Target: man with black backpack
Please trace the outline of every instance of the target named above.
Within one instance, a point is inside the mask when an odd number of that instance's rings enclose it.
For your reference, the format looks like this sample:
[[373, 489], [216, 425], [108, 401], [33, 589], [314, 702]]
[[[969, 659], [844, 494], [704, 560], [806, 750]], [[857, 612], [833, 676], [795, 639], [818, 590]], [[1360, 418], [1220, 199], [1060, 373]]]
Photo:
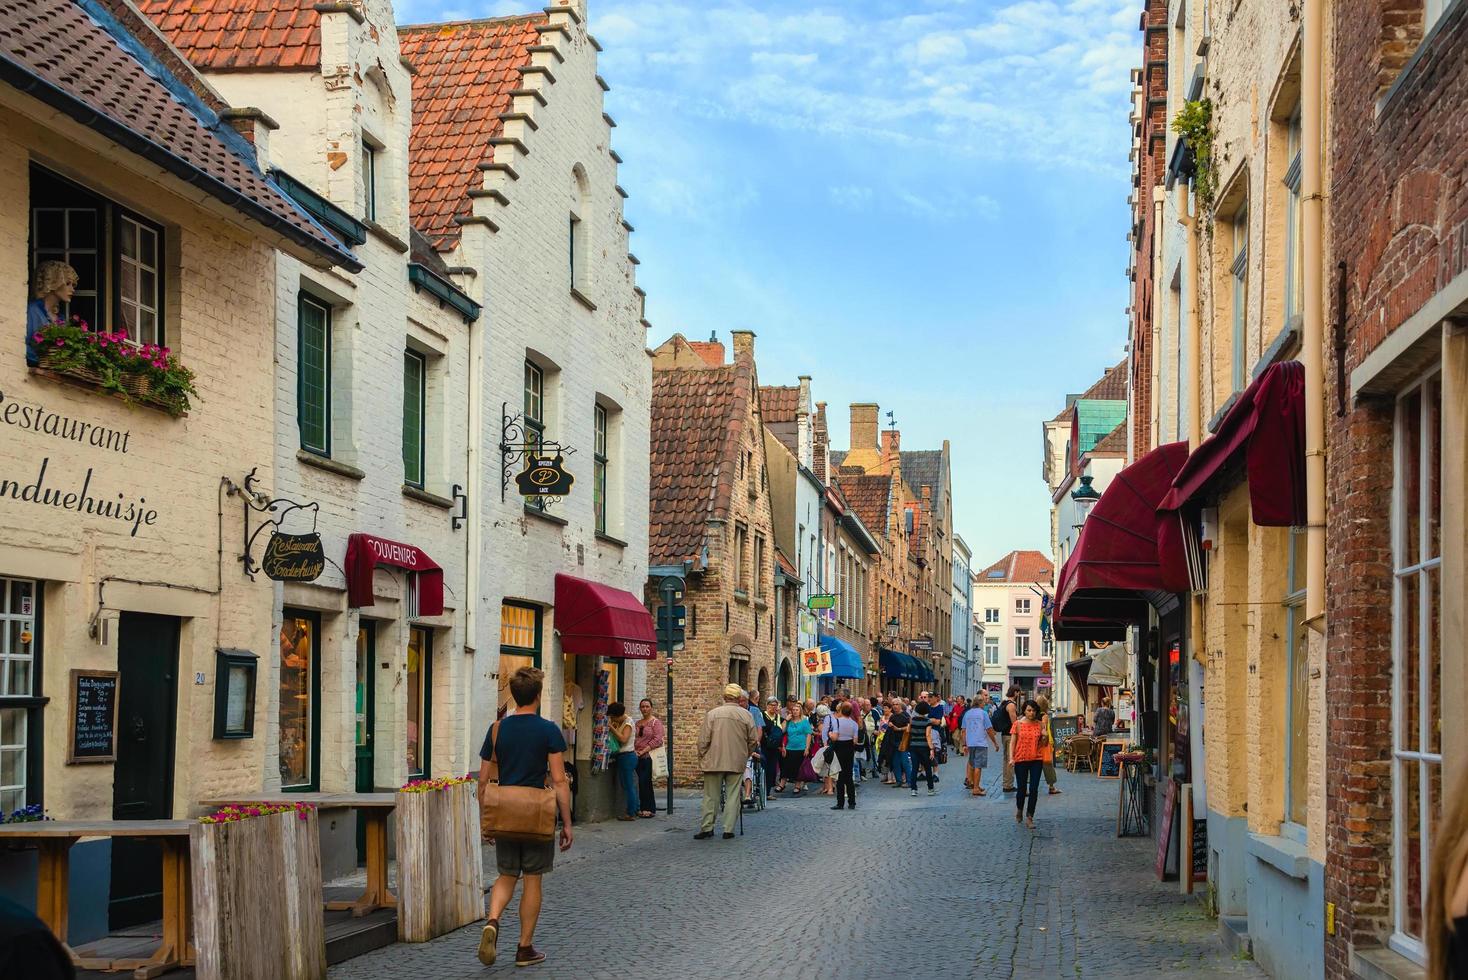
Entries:
[[773, 799], [781, 758], [781, 750], [784, 738], [784, 721], [782, 717], [778, 698], [769, 696], [766, 700], [763, 725], [760, 729], [760, 748], [764, 770], [767, 800]]
[[1019, 717], [1014, 699], [1022, 694], [1022, 689], [1017, 685], [1010, 685], [1005, 697], [992, 713], [991, 720], [994, 731], [999, 734], [1003, 764], [1003, 792], [1007, 793], [1016, 792], [1014, 768], [1011, 753], [1010, 737], [1013, 726]]

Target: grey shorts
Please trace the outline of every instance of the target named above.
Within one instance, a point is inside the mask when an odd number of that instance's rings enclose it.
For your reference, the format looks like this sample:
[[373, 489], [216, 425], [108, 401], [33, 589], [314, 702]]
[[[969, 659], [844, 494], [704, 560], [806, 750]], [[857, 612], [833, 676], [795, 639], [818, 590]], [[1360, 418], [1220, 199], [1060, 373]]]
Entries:
[[981, 769], [987, 766], [988, 762], [988, 752], [989, 750], [987, 745], [967, 747], [968, 768]]
[[496, 840], [496, 860], [498, 872], [504, 875], [542, 875], [552, 871], [556, 846], [554, 839], [545, 843]]

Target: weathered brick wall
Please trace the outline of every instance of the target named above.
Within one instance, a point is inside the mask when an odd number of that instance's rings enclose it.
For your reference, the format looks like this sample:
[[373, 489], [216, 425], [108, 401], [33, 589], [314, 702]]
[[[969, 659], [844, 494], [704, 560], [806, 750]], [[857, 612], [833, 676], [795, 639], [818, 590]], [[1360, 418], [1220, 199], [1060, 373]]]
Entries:
[[1142, 73], [1142, 103], [1140, 117], [1140, 154], [1134, 164], [1135, 219], [1133, 224], [1134, 286], [1132, 293], [1131, 365], [1130, 373], [1132, 444], [1134, 457], [1142, 455], [1154, 445], [1152, 415], [1155, 396], [1152, 381], [1154, 352], [1153, 335], [1155, 324], [1155, 264], [1156, 209], [1153, 203], [1154, 188], [1160, 187], [1165, 171], [1168, 38], [1166, 0], [1147, 0], [1142, 15], [1144, 62]]
[[[1468, 183], [1463, 178], [1468, 138], [1468, 17], [1460, 4], [1442, 23], [1402, 87], [1386, 103], [1377, 103], [1421, 37], [1420, 4], [1399, 0], [1346, 0], [1333, 6], [1333, 73], [1328, 168], [1332, 189], [1326, 211], [1334, 250], [1327, 267], [1331, 271], [1343, 261], [1347, 278], [1345, 371], [1347, 376], [1432, 294], [1468, 268]], [[1392, 458], [1392, 405], [1376, 401], [1350, 402], [1339, 416], [1333, 356], [1325, 370], [1331, 464], [1327, 469], [1329, 566], [1327, 572], [1327, 726], [1338, 754], [1326, 780], [1330, 821], [1324, 897], [1337, 907], [1337, 934], [1326, 939], [1327, 974], [1347, 977], [1351, 949], [1383, 943], [1390, 931], [1391, 831], [1390, 712], [1376, 709], [1391, 691], [1391, 558], [1389, 528]], [[1462, 707], [1444, 704], [1444, 717]]]
[[[42, 691], [52, 702], [44, 712], [45, 806], [58, 819], [108, 817], [112, 807], [112, 765], [67, 766], [69, 669], [117, 669], [117, 612], [132, 611], [183, 617], [177, 684], [174, 814], [187, 815], [194, 800], [223, 790], [259, 785], [261, 760], [257, 740], [222, 742], [212, 740], [215, 651], [220, 646], [250, 649], [266, 657], [271, 654], [271, 585], [243, 577], [235, 560], [243, 532], [241, 502], [222, 494], [221, 477], [240, 482], [253, 466], [264, 487], [273, 483], [273, 328], [275, 252], [235, 222], [220, 220], [195, 206], [181, 186], [138, 176], [140, 161], [98, 140], [75, 144], [7, 110], [0, 113], [0, 193], [14, 205], [0, 215], [0, 267], [11, 347], [0, 361], [0, 390], [6, 407], [15, 402], [128, 433], [125, 453], [9, 425], [0, 426], [0, 479], [31, 485], [47, 459], [44, 488], [78, 493], [90, 470], [89, 496], [142, 502], [157, 518], [138, 528], [95, 515], [0, 496], [0, 574], [45, 580]], [[29, 284], [28, 170], [31, 159], [55, 161], [69, 177], [165, 226], [166, 342], [195, 373], [199, 396], [183, 420], [28, 373], [20, 346]], [[257, 688], [257, 719], [264, 719], [267, 684]], [[105, 645], [87, 629], [94, 618], [107, 629]]]

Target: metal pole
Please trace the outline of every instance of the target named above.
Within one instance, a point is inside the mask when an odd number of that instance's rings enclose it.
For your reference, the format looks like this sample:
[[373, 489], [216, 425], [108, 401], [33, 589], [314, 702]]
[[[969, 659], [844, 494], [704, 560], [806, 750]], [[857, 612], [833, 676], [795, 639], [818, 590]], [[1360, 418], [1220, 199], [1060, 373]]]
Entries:
[[660, 584], [664, 610], [664, 636], [667, 713], [667, 728], [665, 746], [668, 764], [668, 773], [666, 811], [671, 814], [673, 810], [674, 768], [673, 737], [673, 638], [674, 622], [673, 618], [674, 598], [682, 581], [673, 576], [666, 576]]

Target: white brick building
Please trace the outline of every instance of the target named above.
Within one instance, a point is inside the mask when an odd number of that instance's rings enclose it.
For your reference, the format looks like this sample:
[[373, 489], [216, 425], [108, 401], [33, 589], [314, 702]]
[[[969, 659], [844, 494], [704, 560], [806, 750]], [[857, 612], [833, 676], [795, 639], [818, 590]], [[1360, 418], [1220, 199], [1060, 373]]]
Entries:
[[[470, 533], [470, 645], [473, 650], [468, 739], [476, 745], [505, 697], [504, 685], [515, 667], [535, 663], [547, 672], [543, 711], [576, 736], [579, 814], [601, 813], [611, 791], [610, 775], [592, 776], [592, 728], [598, 672], [608, 673], [607, 699], [636, 703], [645, 688], [642, 662], [565, 654], [556, 619], [558, 573], [639, 596], [647, 573], [648, 459], [651, 367], [646, 350], [641, 291], [637, 288], [610, 133], [614, 123], [601, 109], [605, 83], [597, 74], [597, 43], [586, 28], [584, 2], [524, 16], [403, 28], [402, 47], [414, 70], [414, 129], [411, 183], [411, 212], [464, 288], [486, 311], [470, 343], [471, 428], [469, 506], [480, 518]], [[569, 494], [541, 509], [525, 502], [512, 480], [524, 461], [502, 455], [500, 442], [523, 443], [527, 436], [568, 447], [564, 465], [577, 481]]]

